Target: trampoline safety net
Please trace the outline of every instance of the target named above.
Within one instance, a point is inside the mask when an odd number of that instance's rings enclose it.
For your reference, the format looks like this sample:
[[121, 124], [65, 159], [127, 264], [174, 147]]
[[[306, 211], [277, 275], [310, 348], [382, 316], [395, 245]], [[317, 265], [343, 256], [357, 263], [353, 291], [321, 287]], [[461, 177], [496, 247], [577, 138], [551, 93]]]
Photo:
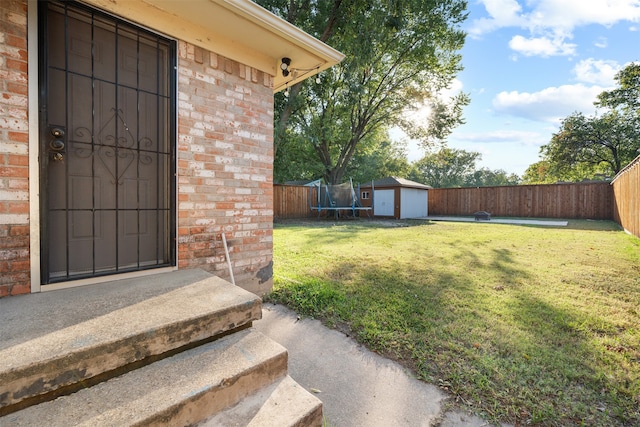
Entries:
[[371, 207], [362, 207], [358, 195], [359, 193], [354, 190], [352, 179], [351, 181], [342, 184], [330, 185], [324, 184], [319, 180], [309, 184], [311, 194], [309, 198], [310, 202], [310, 207], [312, 211], [317, 211], [319, 216], [324, 211], [333, 211], [337, 217], [340, 211], [350, 211], [354, 217], [358, 211], [365, 211], [369, 214]]

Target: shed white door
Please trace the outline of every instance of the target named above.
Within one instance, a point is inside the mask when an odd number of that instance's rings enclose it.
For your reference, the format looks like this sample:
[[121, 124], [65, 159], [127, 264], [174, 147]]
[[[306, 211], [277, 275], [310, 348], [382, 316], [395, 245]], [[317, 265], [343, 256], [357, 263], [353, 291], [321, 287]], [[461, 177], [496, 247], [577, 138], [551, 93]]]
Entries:
[[423, 218], [427, 216], [428, 206], [428, 192], [424, 190], [409, 188], [402, 188], [401, 191], [400, 216], [401, 219], [412, 218]]
[[374, 199], [374, 216], [394, 216], [394, 189], [388, 190], [375, 190]]

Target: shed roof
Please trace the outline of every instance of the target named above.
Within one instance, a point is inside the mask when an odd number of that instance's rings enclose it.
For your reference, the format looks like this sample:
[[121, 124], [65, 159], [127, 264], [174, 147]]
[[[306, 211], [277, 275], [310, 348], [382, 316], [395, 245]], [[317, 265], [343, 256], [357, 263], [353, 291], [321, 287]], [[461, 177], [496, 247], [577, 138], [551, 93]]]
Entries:
[[[409, 188], [426, 189], [424, 190], [433, 189], [430, 186], [406, 179], [402, 178], [396, 177], [391, 176], [377, 180], [373, 182], [374, 187], [402, 187]], [[360, 187], [371, 187], [371, 184], [364, 184]]]
[[[274, 92], [282, 90], [287, 86], [306, 79], [334, 65], [344, 59], [343, 54], [249, 0], [145, 0], [125, 1], [103, 0], [84, 0], [84, 2], [152, 29], [219, 54], [262, 71], [274, 77]], [[291, 73], [285, 78], [280, 71], [281, 60], [286, 57], [291, 59]]]

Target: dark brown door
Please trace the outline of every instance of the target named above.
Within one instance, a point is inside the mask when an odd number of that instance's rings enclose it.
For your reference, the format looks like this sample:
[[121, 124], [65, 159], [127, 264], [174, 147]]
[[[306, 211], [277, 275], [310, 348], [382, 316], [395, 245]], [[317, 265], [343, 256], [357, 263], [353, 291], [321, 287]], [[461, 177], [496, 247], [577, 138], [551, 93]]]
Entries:
[[175, 234], [173, 160], [175, 126], [173, 65], [175, 61], [175, 48], [172, 42], [127, 23], [70, 2], [40, 2], [41, 42], [41, 196], [43, 205], [42, 254], [43, 282], [48, 283], [173, 265], [175, 258], [173, 244]]

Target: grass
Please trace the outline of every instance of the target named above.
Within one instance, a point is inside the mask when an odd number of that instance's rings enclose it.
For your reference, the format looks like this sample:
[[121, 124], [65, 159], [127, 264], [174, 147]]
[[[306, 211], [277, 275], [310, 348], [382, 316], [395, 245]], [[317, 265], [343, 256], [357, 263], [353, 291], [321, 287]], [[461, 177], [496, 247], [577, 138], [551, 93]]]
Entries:
[[640, 425], [640, 240], [624, 233], [613, 223], [604, 221], [570, 221], [569, 227], [549, 228], [482, 223], [331, 221], [277, 224], [274, 230], [274, 289], [268, 299], [288, 305], [302, 314], [320, 318], [328, 325], [345, 330], [371, 349], [411, 367], [417, 376], [448, 391], [460, 404], [493, 422], [546, 425], [578, 425], [621, 426]]

